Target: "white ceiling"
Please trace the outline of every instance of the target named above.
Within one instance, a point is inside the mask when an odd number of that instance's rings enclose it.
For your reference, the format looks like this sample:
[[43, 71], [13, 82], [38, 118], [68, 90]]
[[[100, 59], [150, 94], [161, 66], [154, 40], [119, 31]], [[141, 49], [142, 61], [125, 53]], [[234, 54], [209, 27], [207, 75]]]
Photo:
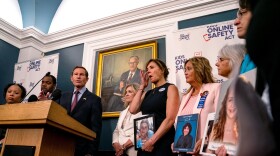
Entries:
[[19, 5], [18, 0], [0, 0], [0, 18], [4, 19], [6, 21], [16, 27], [20, 29], [24, 28], [23, 27], [22, 18], [20, 9]]
[[[60, 31], [71, 27], [90, 22], [103, 18], [126, 12], [132, 10], [151, 5], [165, 1], [177, 1], [175, 0], [116, 0], [97, 0], [99, 1], [93, 0], [63, 0], [60, 5], [56, 13], [50, 26], [49, 33]], [[21, 29], [23, 28], [22, 19], [20, 8], [17, 0], [0, 0], [0, 17], [17, 28]]]
[[51, 24], [50, 28], [48, 33], [50, 33], [65, 29], [71, 27], [81, 24], [96, 20], [114, 15], [128, 11], [157, 3], [167, 0], [101, 0], [95, 1], [97, 0], [63, 0], [56, 13]]

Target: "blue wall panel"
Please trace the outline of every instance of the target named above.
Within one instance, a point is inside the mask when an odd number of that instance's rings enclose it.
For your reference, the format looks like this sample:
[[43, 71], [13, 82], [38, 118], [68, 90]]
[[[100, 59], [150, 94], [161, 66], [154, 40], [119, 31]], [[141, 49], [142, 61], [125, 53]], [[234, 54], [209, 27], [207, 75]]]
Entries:
[[229, 20], [232, 20], [236, 18], [237, 10], [238, 9], [233, 9], [235, 10], [231, 10], [223, 12], [213, 14], [199, 17], [191, 19], [180, 21], [178, 23], [178, 29], [183, 29], [197, 26], [209, 24], [214, 23], [221, 22]]
[[158, 39], [157, 42], [158, 43], [157, 45], [158, 47], [157, 46], [158, 50], [158, 58], [162, 60], [164, 62], [166, 62], [166, 43], [165, 38], [161, 39]]
[[12, 83], [13, 82], [14, 70], [14, 65], [17, 63], [20, 49], [0, 39], [0, 71], [1, 75], [0, 88], [0, 104], [1, 104], [5, 103], [5, 99], [3, 96], [3, 92], [4, 88], [8, 83]]

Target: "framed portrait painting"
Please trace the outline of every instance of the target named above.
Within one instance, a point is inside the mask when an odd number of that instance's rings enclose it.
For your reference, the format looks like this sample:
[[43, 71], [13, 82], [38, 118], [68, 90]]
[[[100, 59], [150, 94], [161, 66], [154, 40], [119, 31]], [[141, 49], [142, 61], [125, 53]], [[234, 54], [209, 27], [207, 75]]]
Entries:
[[[120, 112], [125, 109], [124, 101], [123, 96], [126, 85], [133, 83], [141, 83], [140, 73], [141, 69], [145, 71], [145, 66], [147, 61], [153, 58], [157, 58], [157, 42], [148, 42], [145, 43], [123, 47], [106, 51], [99, 52], [98, 57], [98, 67], [96, 83], [96, 94], [101, 97], [102, 103], [103, 117], [118, 117]], [[149, 84], [146, 89], [151, 89], [153, 85]]]

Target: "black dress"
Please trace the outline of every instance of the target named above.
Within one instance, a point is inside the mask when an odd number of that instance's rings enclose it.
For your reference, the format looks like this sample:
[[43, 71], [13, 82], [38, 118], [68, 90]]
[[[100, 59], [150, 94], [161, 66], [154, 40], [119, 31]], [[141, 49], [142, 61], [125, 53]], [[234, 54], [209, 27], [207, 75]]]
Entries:
[[[163, 121], [166, 117], [166, 111], [167, 91], [168, 87], [173, 84], [167, 83], [161, 86], [160, 86], [148, 91], [145, 96], [140, 109], [141, 110], [143, 114], [154, 114], [155, 116], [155, 133]], [[171, 144], [172, 144], [174, 140], [175, 130], [173, 126], [172, 126], [168, 132], [163, 136], [155, 143], [154, 148], [152, 152], [147, 152], [140, 150], [142, 149], [138, 150], [138, 156], [168, 156], [177, 155], [172, 152], [171, 148]]]

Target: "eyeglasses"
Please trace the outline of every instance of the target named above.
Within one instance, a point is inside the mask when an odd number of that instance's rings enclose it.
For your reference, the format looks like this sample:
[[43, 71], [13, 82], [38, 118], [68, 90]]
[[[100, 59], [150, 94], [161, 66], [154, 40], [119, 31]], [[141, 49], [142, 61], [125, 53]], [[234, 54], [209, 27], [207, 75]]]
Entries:
[[231, 60], [229, 58], [225, 58], [218, 56], [216, 62], [221, 62], [225, 60]]
[[248, 11], [247, 9], [239, 9], [237, 12], [237, 19], [241, 19]]

